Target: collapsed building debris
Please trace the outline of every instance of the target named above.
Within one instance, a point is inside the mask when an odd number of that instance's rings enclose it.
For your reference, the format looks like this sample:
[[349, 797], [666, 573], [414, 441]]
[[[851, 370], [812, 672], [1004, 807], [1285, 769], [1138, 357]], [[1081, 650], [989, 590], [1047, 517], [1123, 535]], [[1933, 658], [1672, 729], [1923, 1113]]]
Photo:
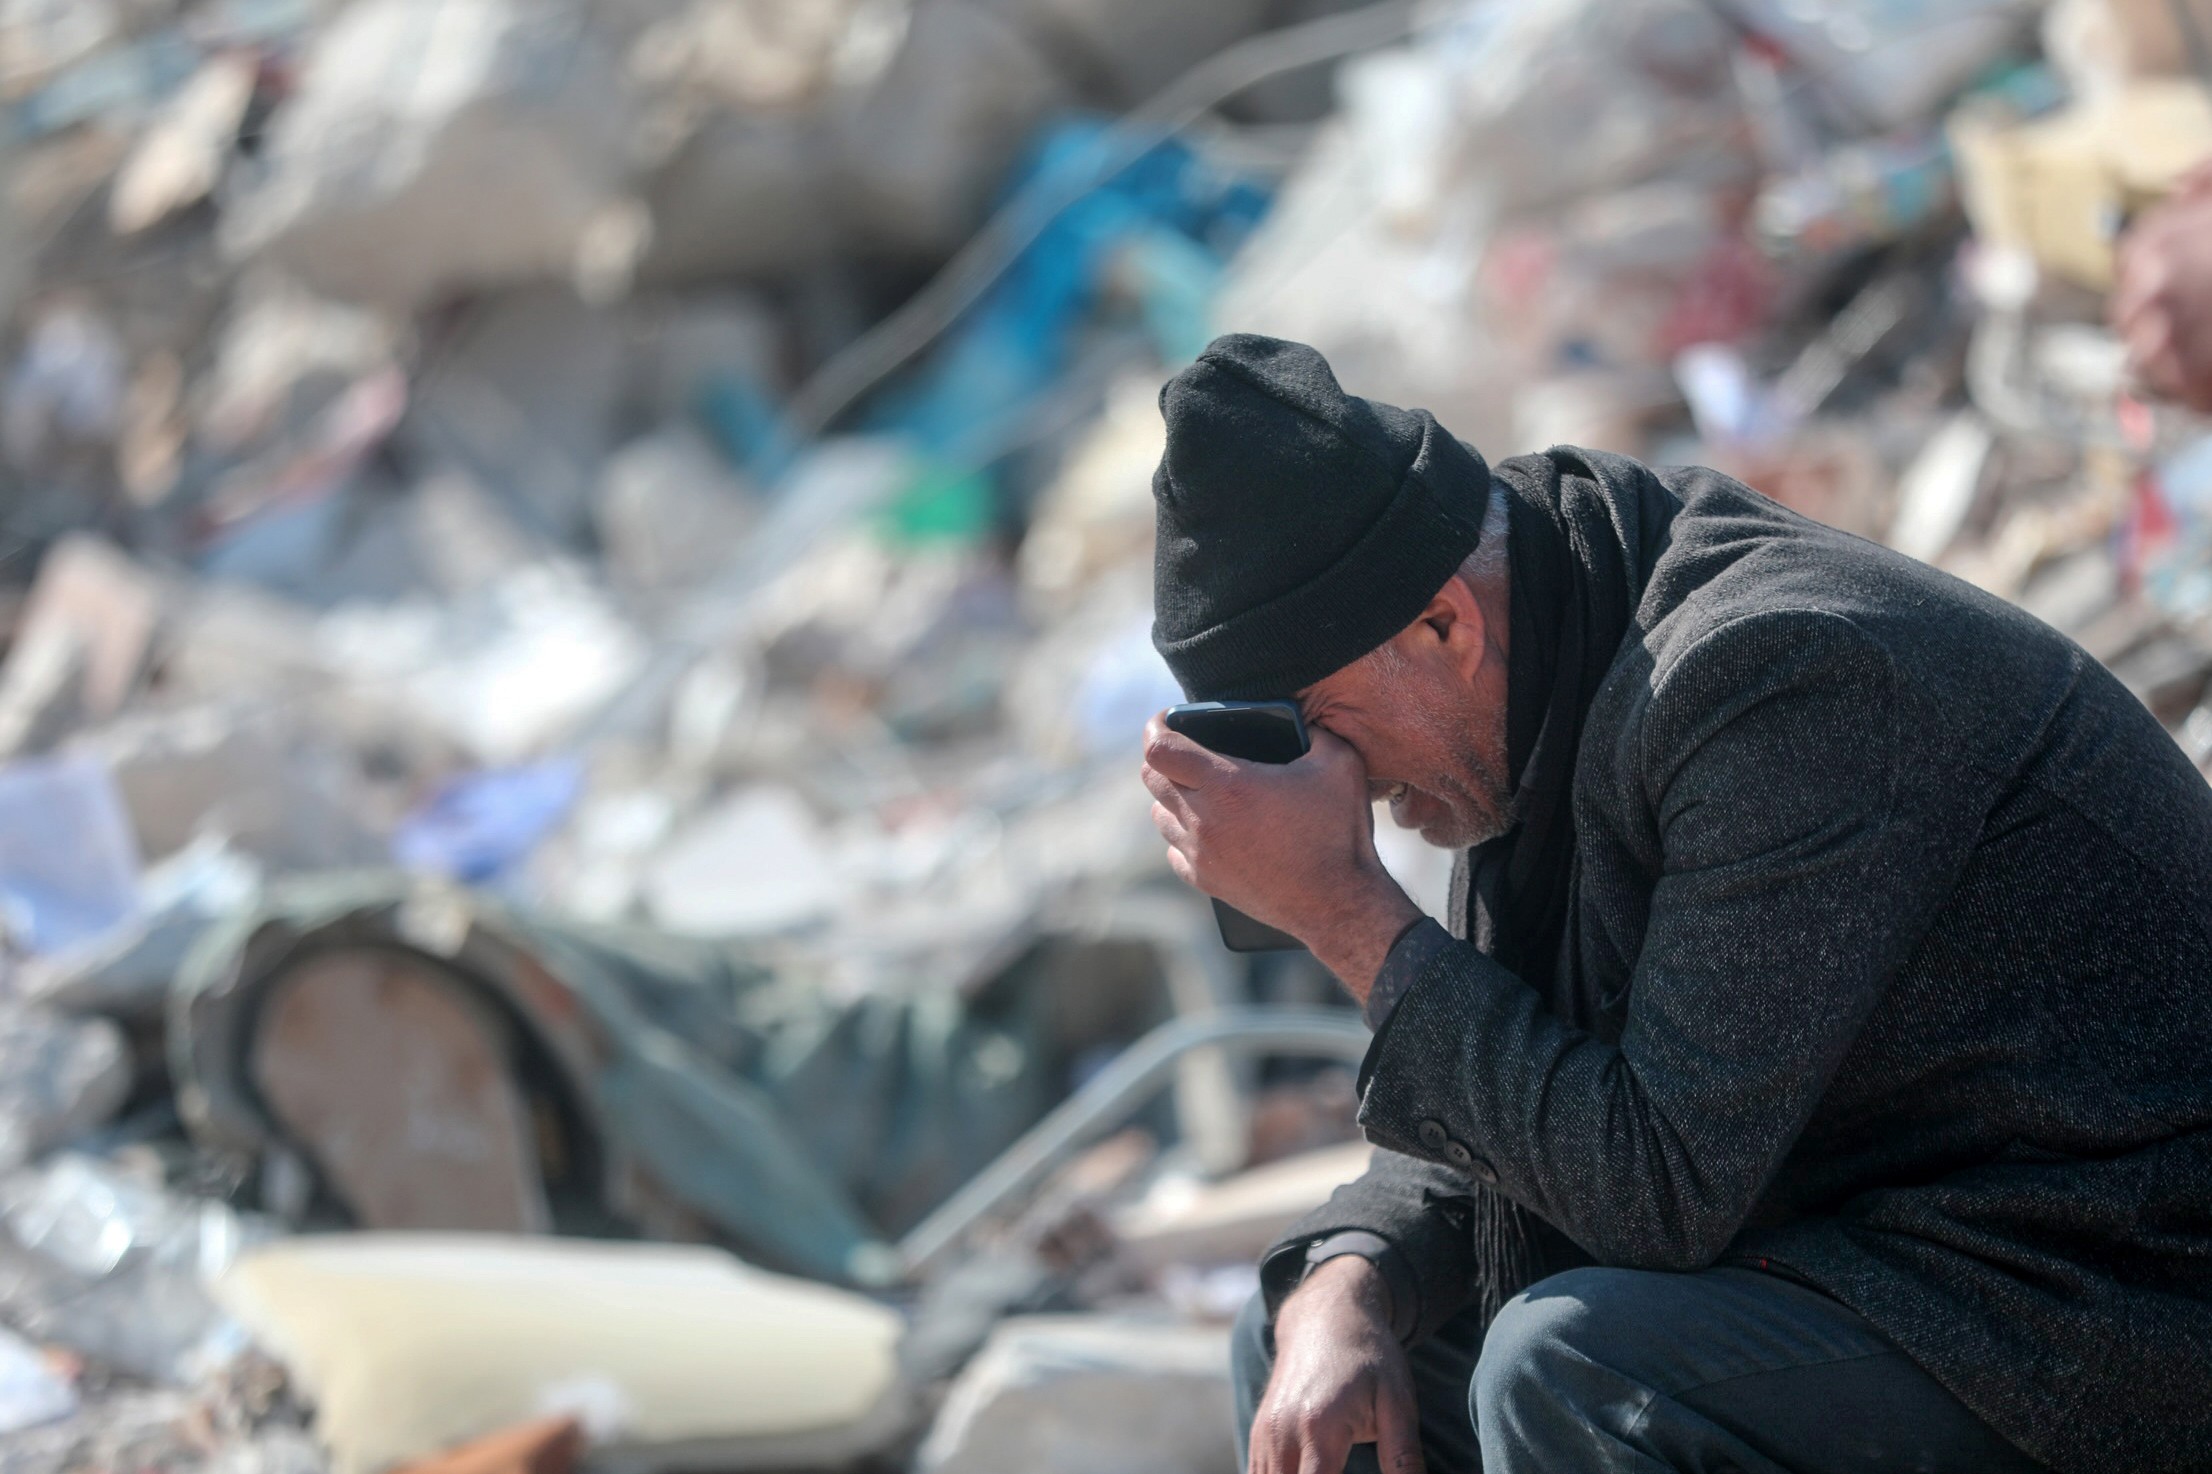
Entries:
[[[106, 1468], [562, 1474], [571, 1467], [1228, 1467], [1224, 1334], [1263, 1243], [1358, 1169], [1355, 1017], [1305, 956], [1232, 959], [1166, 872], [1129, 772], [1144, 717], [1180, 694], [1148, 640], [1157, 387], [1217, 329], [1312, 341], [1359, 391], [1425, 407], [1494, 456], [1562, 441], [1722, 467], [1785, 503], [2013, 597], [2109, 664], [2212, 772], [2212, 427], [2140, 392], [2102, 315], [2121, 223], [2178, 189], [2212, 148], [2203, 0], [1411, 3], [1100, 4], [1087, 0], [560, 0], [0, 0], [0, 1429], [0, 1474]], [[1445, 904], [1438, 855], [1385, 834], [1384, 857], [1424, 906]]]
[[1225, 1327], [1087, 1317], [1016, 1317], [1001, 1324], [950, 1392], [943, 1413], [919, 1453], [917, 1468], [966, 1474], [1007, 1474], [1043, 1468], [1089, 1474], [1136, 1466], [1181, 1474], [1235, 1474], [1235, 1447], [1223, 1410], [1228, 1400], [1228, 1337]]

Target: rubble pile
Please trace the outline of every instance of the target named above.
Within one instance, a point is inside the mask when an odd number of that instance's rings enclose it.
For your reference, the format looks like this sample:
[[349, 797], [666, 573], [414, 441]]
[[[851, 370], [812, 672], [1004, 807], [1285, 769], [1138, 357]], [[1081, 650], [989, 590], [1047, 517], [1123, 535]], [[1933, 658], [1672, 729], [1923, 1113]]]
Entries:
[[[1353, 391], [1428, 408], [1494, 458], [1563, 441], [1725, 469], [1780, 500], [2013, 597], [2106, 660], [2212, 770], [2212, 425], [2137, 392], [2105, 316], [2116, 234], [2212, 154], [2212, 13], [2201, 0], [1581, 0], [1180, 4], [1054, 0], [0, 0], [0, 1474], [99, 1467], [383, 1470], [1124, 1467], [1230, 1466], [1223, 1341], [1268, 1239], [1364, 1164], [1351, 1116], [1360, 1026], [1310, 957], [1225, 953], [1206, 907], [1169, 877], [1131, 774], [1144, 718], [1180, 696], [1148, 641], [1157, 386], [1217, 330], [1312, 341]], [[1384, 856], [1423, 905], [1442, 907], [1448, 859], [1391, 830]]]

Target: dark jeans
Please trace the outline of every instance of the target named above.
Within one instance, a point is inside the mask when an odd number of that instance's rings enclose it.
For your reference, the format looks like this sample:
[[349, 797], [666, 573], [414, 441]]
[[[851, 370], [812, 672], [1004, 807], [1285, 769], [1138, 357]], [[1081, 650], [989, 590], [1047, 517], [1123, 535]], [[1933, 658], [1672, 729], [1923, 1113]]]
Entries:
[[[1428, 1474], [1522, 1474], [1526, 1471], [1693, 1471], [1697, 1474], [1966, 1474], [2025, 1474], [2040, 1467], [1996, 1434], [1854, 1312], [1817, 1291], [1776, 1276], [1728, 1267], [1686, 1274], [1585, 1267], [1545, 1279], [1504, 1307], [1486, 1338], [1470, 1316], [1455, 1320], [1411, 1352]], [[1240, 1319], [1233, 1345], [1240, 1456], [1271, 1367], [1274, 1345], [1257, 1300]], [[1346, 1466], [1351, 1472], [1377, 1469], [1373, 1446], [1360, 1446]]]

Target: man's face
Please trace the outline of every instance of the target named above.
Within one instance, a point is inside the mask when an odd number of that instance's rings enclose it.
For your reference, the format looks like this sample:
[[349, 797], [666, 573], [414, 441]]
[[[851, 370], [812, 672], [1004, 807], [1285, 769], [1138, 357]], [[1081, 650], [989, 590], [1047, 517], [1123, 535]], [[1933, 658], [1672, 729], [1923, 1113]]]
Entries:
[[1390, 802], [1393, 821], [1440, 848], [1463, 849], [1498, 835], [1510, 825], [1510, 784], [1507, 779], [1502, 681], [1483, 680], [1486, 670], [1469, 673], [1435, 642], [1403, 635], [1309, 688], [1299, 696], [1308, 721], [1325, 727], [1356, 749], [1367, 768], [1370, 799]]

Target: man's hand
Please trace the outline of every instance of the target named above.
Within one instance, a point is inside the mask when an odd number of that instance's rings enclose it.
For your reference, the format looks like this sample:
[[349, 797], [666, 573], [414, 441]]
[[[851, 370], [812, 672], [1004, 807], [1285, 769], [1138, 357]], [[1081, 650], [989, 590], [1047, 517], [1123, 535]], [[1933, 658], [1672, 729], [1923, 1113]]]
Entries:
[[1385, 1474], [1421, 1474], [1417, 1404], [1407, 1356], [1388, 1325], [1387, 1291], [1375, 1266], [1357, 1256], [1341, 1256], [1324, 1262], [1283, 1303], [1275, 1327], [1276, 1360], [1251, 1430], [1249, 1474], [1338, 1474], [1354, 1444], [1374, 1443]]
[[1380, 863], [1375, 848], [1365, 769], [1351, 745], [1315, 726], [1308, 755], [1291, 764], [1250, 763], [1222, 756], [1171, 730], [1156, 715], [1148, 725], [1143, 780], [1154, 799], [1152, 819], [1169, 846], [1169, 863], [1182, 880], [1259, 920], [1296, 936], [1363, 1001], [1394, 939], [1421, 914]]
[[2117, 286], [2110, 303], [2111, 322], [2127, 344], [2131, 369], [2147, 390], [2212, 414], [2212, 163], [2191, 174], [2172, 198], [2145, 216], [2126, 235], [2120, 249]]

